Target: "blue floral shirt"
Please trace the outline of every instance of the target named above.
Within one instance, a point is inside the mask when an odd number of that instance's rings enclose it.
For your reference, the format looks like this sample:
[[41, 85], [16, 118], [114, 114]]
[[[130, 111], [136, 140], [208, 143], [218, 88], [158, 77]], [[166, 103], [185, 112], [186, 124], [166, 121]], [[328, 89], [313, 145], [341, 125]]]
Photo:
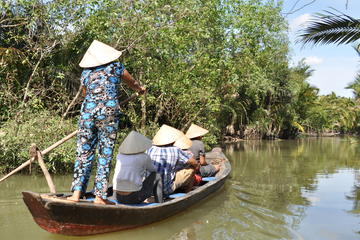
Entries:
[[119, 92], [118, 87], [121, 81], [121, 77], [125, 69], [124, 65], [119, 62], [113, 62], [111, 63], [93, 68], [84, 69], [81, 76], [81, 85], [86, 86], [86, 94], [85, 101], [95, 101], [99, 100], [102, 101], [113, 100], [117, 100], [119, 96]]

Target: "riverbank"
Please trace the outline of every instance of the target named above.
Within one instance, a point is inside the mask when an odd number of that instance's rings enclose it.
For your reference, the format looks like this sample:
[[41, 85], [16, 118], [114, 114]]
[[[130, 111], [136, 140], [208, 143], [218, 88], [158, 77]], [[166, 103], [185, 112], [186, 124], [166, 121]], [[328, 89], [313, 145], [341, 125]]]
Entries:
[[[338, 132], [317, 132], [319, 133], [311, 132], [307, 132], [305, 133], [300, 133], [294, 138], [299, 138], [314, 137], [318, 138], [325, 137], [337, 137], [352, 136], [356, 137], [359, 135], [353, 134], [345, 134]], [[258, 137], [246, 138], [248, 137], [243, 138], [238, 136], [228, 136], [226, 135], [222, 137], [222, 142], [227, 143], [233, 143], [251, 140], [287, 140], [282, 138], [276, 137], [266, 138]]]
[[[0, 130], [0, 168], [0, 174], [4, 174], [9, 172], [28, 160], [29, 160], [29, 148], [34, 142], [40, 150], [44, 150], [53, 144], [77, 129], [78, 116], [66, 119], [64, 119], [59, 115], [52, 111], [43, 110], [37, 111], [28, 110], [21, 113], [15, 118], [2, 123]], [[76, 148], [76, 141], [74, 137], [49, 153], [44, 156], [47, 167], [52, 174], [59, 174], [68, 173], [73, 171], [73, 165]], [[220, 142], [228, 143], [239, 142], [249, 140], [260, 140], [265, 135], [259, 126], [247, 127], [252, 131], [244, 131], [243, 136], [232, 135], [221, 136], [221, 126], [213, 125], [209, 127], [210, 131], [203, 139], [208, 148]], [[133, 124], [128, 120], [124, 119], [120, 130], [117, 137], [117, 143], [120, 143], [126, 134], [132, 129], [139, 129], [149, 137], [153, 136], [157, 128], [157, 124], [147, 125], [142, 129]], [[296, 137], [332, 137], [342, 135], [337, 132], [308, 132], [297, 134]], [[267, 140], [280, 140], [279, 136], [275, 134], [268, 134]], [[26, 167], [25, 172], [30, 171]], [[245, 125], [243, 128], [247, 129]]]

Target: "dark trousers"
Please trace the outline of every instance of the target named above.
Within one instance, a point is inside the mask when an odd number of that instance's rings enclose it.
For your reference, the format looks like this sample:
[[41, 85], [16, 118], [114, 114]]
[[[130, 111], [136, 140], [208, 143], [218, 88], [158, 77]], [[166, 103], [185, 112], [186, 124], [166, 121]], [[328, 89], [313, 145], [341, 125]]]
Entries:
[[118, 194], [114, 190], [113, 196], [119, 203], [130, 204], [137, 204], [142, 202], [149, 197], [153, 196], [154, 194], [155, 200], [155, 201], [159, 203], [163, 202], [162, 183], [161, 175], [155, 172], [153, 172], [143, 181], [142, 186], [142, 187], [139, 191], [135, 192], [130, 193], [132, 194], [126, 195], [122, 195]]

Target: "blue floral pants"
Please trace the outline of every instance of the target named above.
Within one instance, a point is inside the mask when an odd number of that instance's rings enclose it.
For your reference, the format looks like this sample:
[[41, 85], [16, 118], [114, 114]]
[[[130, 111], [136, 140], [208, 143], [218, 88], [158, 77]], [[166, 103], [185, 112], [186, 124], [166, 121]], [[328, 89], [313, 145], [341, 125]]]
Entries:
[[77, 153], [74, 170], [74, 176], [71, 189], [73, 191], [81, 191], [83, 194], [86, 190], [91, 173], [91, 171], [95, 157], [96, 148], [98, 149], [97, 168], [94, 186], [94, 194], [106, 200], [106, 194], [108, 186], [108, 182], [111, 162], [114, 150], [116, 135], [118, 129], [119, 117], [120, 113], [117, 100], [108, 100], [106, 101], [87, 101], [83, 103], [79, 123], [79, 127], [77, 137]]

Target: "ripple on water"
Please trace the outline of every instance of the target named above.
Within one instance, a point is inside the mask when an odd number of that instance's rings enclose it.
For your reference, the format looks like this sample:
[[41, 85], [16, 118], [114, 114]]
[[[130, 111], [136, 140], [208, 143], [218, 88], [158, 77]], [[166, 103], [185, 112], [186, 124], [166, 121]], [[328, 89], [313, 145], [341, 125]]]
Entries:
[[[218, 229], [214, 234], [214, 239], [220, 238], [222, 239], [302, 239], [300, 235], [294, 230], [289, 225], [288, 219], [297, 216], [297, 214], [291, 211], [295, 209], [280, 209], [272, 208], [272, 206], [269, 202], [269, 197], [272, 198], [267, 193], [266, 188], [257, 188], [249, 184], [241, 184], [235, 181], [232, 181], [231, 188], [231, 199], [227, 203], [228, 214], [223, 215], [230, 226], [234, 225], [229, 232], [229, 226], [226, 227], [227, 231], [224, 229]], [[238, 235], [234, 238], [234, 232], [237, 232]]]
[[0, 208], [8, 206], [17, 205], [19, 205], [21, 203], [21, 199], [15, 198], [11, 199], [0, 200]]

